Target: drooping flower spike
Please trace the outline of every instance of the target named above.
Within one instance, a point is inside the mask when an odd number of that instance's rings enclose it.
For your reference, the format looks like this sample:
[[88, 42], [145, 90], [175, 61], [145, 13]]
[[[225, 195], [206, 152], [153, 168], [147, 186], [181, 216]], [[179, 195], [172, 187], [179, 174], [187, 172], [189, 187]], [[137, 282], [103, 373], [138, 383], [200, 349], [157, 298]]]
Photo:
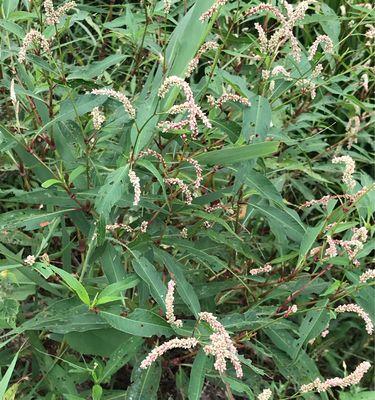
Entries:
[[198, 51], [197, 55], [191, 60], [187, 68], [185, 75], [186, 78], [190, 77], [193, 72], [197, 67], [199, 63], [200, 59], [204, 53], [210, 50], [213, 50], [218, 48], [218, 44], [216, 42], [212, 41], [207, 41], [209, 42], [204, 43]]
[[219, 9], [219, 8], [224, 5], [229, 1], [227, 0], [216, 0], [214, 4], [205, 12], [200, 16], [200, 21], [204, 22], [205, 21], [212, 17], [212, 15], [216, 13]]
[[175, 338], [168, 341], [159, 346], [155, 347], [142, 362], [140, 366], [141, 369], [146, 369], [161, 356], [169, 350], [177, 348], [187, 349], [191, 349], [199, 344], [198, 340], [194, 338], [189, 338], [183, 339]]
[[352, 304], [347, 304], [341, 305], [335, 308], [335, 312], [339, 313], [350, 312], [356, 313], [357, 315], [363, 319], [366, 325], [366, 330], [369, 335], [373, 334], [374, 327], [370, 317], [361, 307], [356, 304], [350, 303]]
[[26, 35], [23, 41], [23, 44], [19, 52], [18, 56], [18, 60], [21, 64], [25, 62], [26, 60], [26, 53], [28, 49], [33, 42], [38, 43], [41, 47], [46, 53], [50, 53], [50, 46], [48, 41], [44, 35], [38, 31], [34, 30], [36, 29], [31, 29]]
[[125, 94], [116, 91], [112, 89], [95, 89], [90, 93], [97, 95], [103, 95], [105, 96], [112, 97], [118, 100], [122, 103], [125, 110], [130, 116], [130, 117], [134, 119], [136, 114], [136, 110], [135, 109]]
[[363, 377], [366, 372], [370, 369], [371, 365], [369, 362], [365, 361], [365, 362], [360, 363], [352, 373], [343, 378], [336, 377], [322, 381], [319, 377], [312, 383], [302, 385], [300, 391], [303, 393], [311, 392], [312, 391], [323, 392], [327, 391], [330, 387], [337, 387], [344, 388], [359, 383]]

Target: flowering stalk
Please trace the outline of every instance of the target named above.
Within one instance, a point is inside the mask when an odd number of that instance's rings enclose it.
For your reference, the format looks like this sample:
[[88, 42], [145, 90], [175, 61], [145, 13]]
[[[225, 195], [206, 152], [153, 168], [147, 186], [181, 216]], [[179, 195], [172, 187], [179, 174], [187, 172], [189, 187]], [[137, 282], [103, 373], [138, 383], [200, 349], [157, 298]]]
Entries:
[[216, 0], [214, 4], [205, 12], [201, 15], [199, 19], [203, 22], [207, 20], [212, 17], [212, 15], [216, 13], [218, 11], [221, 6], [225, 5], [228, 1], [229, 0]]
[[331, 160], [333, 164], [341, 163], [345, 164], [345, 169], [344, 171], [342, 181], [347, 185], [349, 189], [353, 189], [356, 183], [352, 176], [355, 171], [355, 162], [350, 156], [346, 155], [339, 157], [335, 157]]
[[307, 384], [301, 385], [300, 391], [303, 393], [311, 392], [312, 391], [323, 392], [327, 391], [330, 387], [338, 387], [342, 388], [350, 386], [356, 384], [358, 384], [363, 377], [366, 372], [370, 369], [371, 365], [369, 362], [366, 361], [359, 364], [353, 372], [347, 376], [343, 378], [336, 377], [334, 378], [328, 379], [322, 382], [320, 378], [317, 378], [314, 382]]
[[366, 330], [369, 335], [373, 334], [374, 327], [372, 322], [369, 316], [361, 307], [356, 304], [350, 303], [352, 304], [349, 304], [341, 305], [335, 308], [335, 312], [340, 313], [349, 312], [353, 312], [363, 319], [366, 325]]
[[130, 116], [130, 117], [134, 119], [136, 114], [135, 108], [133, 106], [127, 97], [122, 93], [116, 91], [112, 89], [93, 89], [91, 93], [95, 95], [103, 95], [107, 96], [112, 97], [118, 100], [122, 103], [125, 110]]
[[36, 257], [34, 255], [30, 255], [28, 256], [23, 260], [24, 264], [28, 266], [32, 266], [34, 265], [36, 261]]
[[133, 170], [130, 169], [128, 175], [131, 183], [134, 189], [134, 196], [133, 205], [136, 206], [138, 205], [140, 200], [141, 194], [140, 181], [138, 177]]
[[68, 11], [76, 7], [76, 2], [74, 1], [70, 1], [55, 9], [54, 8], [52, 0], [44, 0], [44, 3], [43, 3], [46, 15], [46, 22], [49, 26], [50, 25], [58, 24], [63, 15]]
[[197, 55], [192, 59], [188, 65], [185, 75], [186, 78], [190, 77], [193, 72], [197, 67], [199, 63], [200, 59], [204, 53], [210, 50], [213, 50], [218, 48], [218, 44], [213, 41], [209, 41], [204, 44], [201, 47], [198, 51]]
[[171, 185], [177, 185], [181, 190], [185, 197], [186, 204], [191, 205], [193, 198], [191, 193], [188, 187], [181, 179], [177, 178], [166, 178], [165, 180], [166, 184]]
[[359, 279], [360, 282], [363, 283], [367, 282], [370, 279], [375, 279], [375, 269], [369, 269], [362, 274], [361, 275]]
[[92, 110], [91, 115], [93, 119], [93, 125], [96, 131], [100, 130], [102, 125], [105, 121], [106, 119], [104, 114], [100, 109], [99, 107], [96, 107]]
[[271, 271], [272, 270], [272, 266], [269, 264], [265, 264], [264, 266], [259, 268], [253, 269], [252, 269], [249, 271], [251, 275], [257, 275], [261, 273], [266, 273]]
[[197, 339], [193, 338], [189, 338], [183, 339], [175, 338], [166, 342], [161, 345], [154, 348], [142, 362], [140, 366], [141, 369], [146, 369], [161, 356], [169, 350], [177, 348], [190, 349], [198, 345], [199, 343]]
[[163, 3], [164, 13], [167, 14], [170, 12], [171, 5], [171, 1], [169, 0], [163, 0]]
[[227, 102], [238, 102], [246, 106], [251, 106], [251, 105], [250, 101], [246, 98], [236, 94], [230, 93], [224, 93], [224, 94], [220, 96], [218, 100], [214, 100], [213, 96], [208, 96], [208, 100], [211, 106], [215, 106], [221, 108], [222, 108], [223, 104]]
[[138, 158], [140, 159], [145, 157], [149, 155], [155, 157], [163, 166], [166, 170], [167, 166], [165, 160], [162, 155], [154, 150], [148, 148], [147, 150], [142, 151], [138, 154]]
[[237, 378], [243, 378], [243, 373], [240, 361], [239, 360], [237, 351], [228, 333], [223, 326], [214, 315], [208, 312], [201, 312], [199, 315], [199, 319], [207, 322], [214, 331], [210, 336], [211, 343], [203, 347], [204, 353], [213, 355], [215, 357], [215, 361], [214, 365], [215, 369], [221, 373], [225, 372], [227, 368], [226, 363], [226, 359], [229, 359], [235, 370]]
[[25, 62], [26, 60], [26, 54], [27, 50], [32, 43], [35, 42], [39, 44], [46, 53], [50, 53], [50, 48], [48, 40], [47, 40], [43, 34], [33, 29], [31, 29], [26, 35], [23, 41], [23, 44], [19, 52], [18, 56], [18, 60], [21, 64]]
[[267, 400], [271, 399], [272, 395], [272, 391], [269, 389], [264, 389], [261, 394], [258, 395], [257, 399], [260, 400]]
[[[199, 133], [198, 129], [197, 118], [201, 119], [204, 125], [208, 128], [213, 128], [210, 122], [199, 106], [195, 102], [192, 90], [186, 81], [176, 76], [171, 76], [165, 80], [163, 84], [159, 90], [159, 97], [164, 98], [167, 93], [171, 87], [176, 86], [180, 87], [183, 91], [187, 101], [178, 108], [174, 107], [174, 110], [178, 110], [178, 112], [184, 111], [188, 111], [189, 117], [179, 122], [173, 122], [165, 121], [158, 125], [160, 126], [164, 132], [174, 129], [180, 129], [187, 125], [188, 125], [192, 133], [192, 138], [196, 139]], [[172, 112], [176, 114], [176, 111]]]
[[168, 283], [168, 287], [167, 294], [165, 299], [166, 309], [166, 314], [167, 322], [170, 324], [180, 328], [182, 327], [182, 321], [177, 319], [176, 318], [174, 314], [174, 299], [175, 281], [171, 279]]
[[192, 158], [189, 158], [185, 160], [194, 167], [196, 174], [196, 179], [194, 182], [194, 187], [195, 189], [199, 189], [201, 185], [201, 181], [203, 180], [202, 171], [202, 169], [200, 165], [196, 160]]
[[325, 53], [332, 54], [333, 52], [333, 43], [331, 39], [326, 35], [319, 35], [314, 42], [309, 51], [309, 53], [308, 60], [312, 60], [314, 57], [317, 51], [319, 44], [325, 44]]

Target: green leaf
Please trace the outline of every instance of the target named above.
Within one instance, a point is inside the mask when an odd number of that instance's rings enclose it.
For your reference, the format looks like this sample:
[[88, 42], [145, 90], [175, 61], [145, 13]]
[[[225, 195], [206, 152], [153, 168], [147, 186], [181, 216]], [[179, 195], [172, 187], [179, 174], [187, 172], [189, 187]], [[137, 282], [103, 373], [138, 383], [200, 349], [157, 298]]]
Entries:
[[86, 167], [82, 165], [81, 165], [77, 167], [69, 174], [69, 183], [71, 183], [75, 181], [80, 175], [86, 171]]
[[102, 60], [83, 67], [75, 67], [69, 75], [68, 74], [67, 80], [79, 79], [84, 80], [89, 80], [103, 74], [106, 70], [114, 65], [119, 64], [126, 59], [127, 56], [119, 54], [114, 54], [109, 56]]
[[45, 226], [52, 222], [55, 218], [65, 214], [75, 213], [77, 211], [73, 208], [69, 209], [63, 210], [62, 211], [50, 212], [51, 213], [40, 211], [27, 209], [23, 210], [16, 210], [1, 214], [0, 217], [0, 230], [4, 229], [8, 229], [23, 228], [29, 230], [40, 229], [41, 226]]
[[340, 31], [341, 29], [340, 24], [340, 20], [332, 8], [329, 7], [326, 3], [322, 3], [321, 5], [324, 15], [329, 17], [332, 19], [329, 21], [320, 21], [320, 25], [321, 25], [324, 31], [332, 40], [335, 46], [336, 45], [337, 45], [339, 41]]
[[170, 336], [175, 332], [165, 320], [156, 314], [146, 309], [137, 309], [127, 317], [122, 317], [107, 311], [100, 311], [99, 315], [109, 324], [114, 328], [121, 331], [135, 336], [146, 337], [150, 337], [154, 335], [161, 336], [161, 335]]
[[92, 388], [92, 400], [100, 400], [102, 398], [103, 390], [101, 386], [97, 384], [95, 384]]
[[355, 394], [347, 393], [343, 392], [339, 394], [339, 400], [371, 400], [375, 399], [375, 391], [365, 391], [367, 392], [363, 392]]
[[0, 398], [3, 399], [8, 387], [9, 382], [10, 380], [17, 361], [19, 352], [17, 352], [9, 366], [6, 372], [2, 378], [0, 382]]
[[16, 400], [16, 396], [18, 389], [20, 385], [21, 384], [17, 383], [15, 384], [14, 384], [10, 387], [9, 388], [6, 392], [3, 400]]
[[161, 275], [157, 271], [153, 265], [145, 258], [141, 256], [139, 252], [133, 252], [137, 258], [133, 260], [132, 264], [134, 269], [137, 274], [147, 285], [153, 298], [154, 298], [163, 310], [165, 310], [165, 298], [167, 290], [161, 279]]
[[297, 263], [297, 268], [299, 268], [303, 263], [306, 259], [306, 255], [308, 254], [316, 240], [317, 237], [322, 230], [324, 225], [324, 221], [315, 227], [308, 227], [302, 239], [299, 252], [299, 257]]
[[89, 306], [90, 304], [90, 299], [88, 294], [85, 288], [84, 287], [74, 276], [67, 272], [59, 268], [53, 266], [49, 266], [55, 273], [59, 275], [70, 289], [80, 298], [83, 303]]
[[19, 2], [19, 0], [3, 0], [2, 8], [3, 10], [3, 14], [6, 20], [9, 17], [10, 13], [17, 9]]
[[242, 134], [245, 140], [249, 141], [252, 136], [256, 135], [262, 139], [260, 140], [264, 140], [267, 136], [272, 118], [272, 111], [269, 103], [267, 99], [261, 96], [256, 97], [251, 99], [251, 107], [247, 108], [244, 112], [244, 119], [243, 123]]
[[95, 302], [96, 305], [104, 304], [111, 301], [121, 298], [117, 295], [121, 292], [134, 287], [139, 283], [139, 279], [136, 275], [132, 275], [121, 281], [111, 284], [108, 286], [100, 293]]
[[298, 332], [299, 338], [296, 343], [296, 347], [294, 347], [295, 352], [293, 358], [296, 359], [300, 350], [308, 341], [317, 337], [327, 326], [329, 322], [330, 318], [329, 312], [326, 308], [328, 303], [328, 299], [324, 299], [316, 303], [313, 310], [308, 311], [303, 320]]
[[144, 340], [139, 337], [132, 336], [120, 345], [110, 356], [106, 364], [100, 377], [100, 382], [105, 381], [115, 374], [122, 366], [127, 364], [131, 358], [135, 356], [144, 342]]
[[50, 179], [48, 180], [44, 182], [43, 182], [41, 186], [44, 188], [49, 188], [51, 186], [58, 184], [62, 184], [62, 182], [60, 180], [56, 179]]
[[191, 371], [190, 376], [188, 390], [188, 400], [197, 400], [201, 399], [202, 391], [205, 378], [205, 373], [206, 365], [208, 357], [207, 356], [202, 349], [200, 349], [194, 360]]
[[126, 393], [125, 400], [156, 400], [162, 371], [161, 369], [160, 362], [156, 360], [150, 367], [145, 370], [138, 369], [132, 373], [134, 378], [132, 385], [128, 388]]
[[97, 197], [95, 201], [95, 207], [99, 214], [101, 214], [107, 219], [112, 208], [122, 197], [125, 191], [125, 182], [128, 175], [129, 167], [128, 165], [119, 168], [108, 175], [104, 184], [100, 189]]
[[196, 160], [201, 164], [218, 165], [230, 165], [257, 158], [266, 156], [276, 152], [279, 146], [279, 142], [273, 141], [268, 141], [270, 142], [265, 142], [253, 144], [234, 147], [225, 147], [221, 150], [217, 150], [200, 154], [201, 155], [196, 156]]
[[107, 244], [101, 258], [103, 271], [107, 279], [110, 284], [118, 282], [126, 279], [127, 275], [123, 266], [122, 259], [121, 260], [122, 254], [117, 248], [110, 244]]
[[300, 242], [306, 230], [300, 220], [296, 219], [296, 215], [292, 213], [291, 214], [284, 210], [273, 207], [268, 206], [262, 207], [257, 204], [253, 203], [250, 205], [255, 208], [269, 220], [275, 223], [283, 229], [287, 235], [287, 236], [296, 241]]
[[278, 204], [283, 206], [283, 200], [281, 196], [278, 192], [275, 187], [265, 176], [260, 173], [253, 170], [249, 170], [251, 171], [246, 172], [246, 176], [245, 181], [249, 188], [255, 188], [258, 193], [262, 196], [277, 203]]

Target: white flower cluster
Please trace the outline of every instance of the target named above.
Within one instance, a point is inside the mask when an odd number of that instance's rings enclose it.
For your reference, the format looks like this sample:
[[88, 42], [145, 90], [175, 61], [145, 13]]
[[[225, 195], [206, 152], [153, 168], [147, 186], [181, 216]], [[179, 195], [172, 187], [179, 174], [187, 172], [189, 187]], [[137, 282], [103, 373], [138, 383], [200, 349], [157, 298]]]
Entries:
[[243, 373], [240, 361], [239, 360], [237, 351], [228, 333], [223, 326], [214, 315], [208, 312], [201, 312], [199, 315], [200, 320], [206, 321], [214, 331], [210, 336], [211, 343], [203, 348], [206, 354], [210, 354], [215, 357], [215, 361], [214, 365], [215, 369], [221, 373], [225, 372], [227, 368], [226, 359], [229, 359], [235, 370], [237, 378], [243, 378]]
[[47, 40], [43, 34], [38, 31], [31, 29], [26, 35], [23, 41], [23, 44], [19, 52], [18, 56], [18, 60], [21, 64], [25, 62], [26, 60], [26, 54], [27, 50], [32, 43], [34, 42], [38, 43], [45, 52], [48, 53], [50, 52], [50, 48], [48, 40]]
[[264, 30], [260, 24], [256, 23], [255, 28], [258, 32], [261, 50], [264, 53], [275, 54], [282, 45], [289, 40], [291, 48], [292, 57], [299, 63], [301, 59], [301, 49], [297, 39], [293, 33], [293, 28], [300, 20], [304, 18], [306, 12], [310, 4], [315, 1], [302, 1], [297, 3], [295, 7], [285, 1], [282, 2], [288, 14], [285, 17], [278, 8], [272, 5], [263, 3], [249, 9], [245, 14], [245, 16], [251, 16], [263, 11], [266, 11], [274, 14], [280, 25], [273, 35], [268, 39]]
[[134, 196], [133, 205], [136, 206], [139, 204], [141, 195], [140, 180], [139, 178], [133, 170], [129, 170], [129, 171], [128, 175], [131, 183], [134, 189]]
[[218, 11], [221, 6], [225, 5], [228, 1], [229, 0], [216, 0], [214, 4], [205, 12], [200, 16], [200, 21], [204, 22], [205, 21], [209, 19], [214, 14]]
[[361, 307], [356, 304], [351, 303], [353, 304], [347, 304], [336, 307], [335, 312], [339, 313], [350, 312], [356, 313], [359, 316], [363, 319], [366, 325], [366, 330], [369, 335], [373, 334], [374, 327], [370, 317], [369, 316]]
[[188, 118], [177, 122], [164, 121], [158, 126], [165, 132], [174, 129], [181, 129], [187, 125], [188, 125], [192, 133], [192, 138], [196, 139], [199, 133], [198, 128], [197, 118], [201, 119], [204, 125], [208, 128], [213, 128], [210, 122], [199, 106], [195, 102], [193, 93], [188, 83], [176, 76], [171, 76], [165, 80], [159, 91], [159, 96], [163, 99], [172, 86], [176, 86], [182, 89], [186, 98], [186, 102], [177, 106], [172, 109], [172, 113], [175, 114], [180, 112], [187, 111], [189, 115]]
[[100, 109], [99, 107], [94, 107], [91, 113], [91, 115], [93, 119], [93, 125], [95, 129], [96, 130], [100, 130], [102, 125], [105, 121], [106, 119], [104, 114]]
[[327, 391], [330, 387], [338, 387], [342, 388], [350, 386], [356, 384], [358, 384], [363, 377], [366, 372], [370, 369], [371, 365], [369, 362], [361, 362], [356, 368], [354, 372], [343, 378], [336, 377], [322, 381], [319, 377], [313, 382], [308, 384], [302, 385], [300, 389], [302, 393], [305, 393], [313, 391], [323, 392]]
[[332, 161], [333, 164], [341, 163], [345, 164], [345, 168], [342, 179], [344, 183], [348, 186], [349, 189], [353, 189], [356, 183], [352, 176], [355, 171], [355, 162], [350, 156], [346, 155], [342, 156], [333, 158]]
[[359, 279], [360, 282], [363, 283], [367, 282], [370, 279], [375, 279], [375, 269], [369, 269], [362, 274], [361, 275]]
[[110, 97], [112, 97], [118, 100], [123, 104], [125, 111], [129, 114], [131, 118], [135, 118], [136, 113], [135, 109], [127, 97], [122, 93], [116, 91], [112, 89], [95, 89], [90, 93], [97, 95], [104, 95]]
[[191, 192], [188, 187], [181, 179], [177, 178], [166, 178], [165, 180], [166, 184], [171, 185], [169, 186], [176, 185], [181, 189], [181, 190], [185, 197], [185, 200], [186, 204], [191, 205], [193, 198]]
[[361, 122], [359, 116], [355, 116], [350, 118], [347, 124], [346, 129], [346, 137], [348, 140], [347, 148], [349, 149], [352, 147], [353, 143], [357, 143], [357, 137], [360, 130], [360, 126]]
[[269, 389], [265, 389], [262, 391], [263, 392], [259, 394], [257, 398], [259, 400], [267, 400], [271, 399], [272, 395], [272, 391]]
[[242, 104], [246, 106], [251, 106], [251, 105], [250, 101], [246, 98], [236, 94], [230, 93], [226, 93], [226, 92], [217, 99], [217, 100], [212, 96], [211, 95], [207, 96], [207, 99], [209, 103], [212, 107], [217, 107], [222, 108], [223, 104], [227, 102], [237, 102]]
[[309, 55], [308, 59], [311, 60], [313, 59], [317, 51], [319, 44], [325, 43], [325, 49], [324, 47], [325, 53], [333, 54], [333, 43], [330, 37], [326, 35], [319, 35], [316, 39], [313, 44], [309, 50]]
[[28, 266], [32, 266], [34, 265], [36, 261], [36, 257], [34, 255], [30, 255], [28, 256], [23, 260], [24, 264]]
[[272, 266], [269, 264], [265, 264], [264, 266], [259, 268], [253, 269], [252, 269], [249, 271], [251, 275], [257, 275], [261, 273], [266, 273], [271, 271], [272, 270]]
[[209, 41], [204, 44], [201, 47], [198, 51], [197, 55], [192, 59], [188, 65], [185, 75], [186, 78], [190, 77], [193, 72], [197, 67], [199, 63], [200, 59], [204, 53], [210, 50], [213, 50], [218, 48], [218, 44], [213, 41]]
[[43, 3], [46, 15], [46, 22], [49, 26], [50, 25], [58, 24], [63, 15], [68, 11], [76, 7], [76, 2], [74, 1], [70, 1], [64, 4], [56, 9], [54, 8], [52, 0], [44, 0], [44, 3]]
[[161, 345], [154, 348], [142, 362], [140, 366], [141, 369], [146, 369], [161, 356], [166, 352], [171, 349], [179, 348], [186, 349], [191, 349], [199, 344], [198, 340], [194, 338], [189, 338], [183, 339], [175, 338], [166, 342]]
[[174, 296], [175, 284], [174, 280], [170, 280], [168, 283], [168, 287], [167, 294], [165, 299], [166, 311], [166, 315], [167, 321], [168, 323], [177, 327], [182, 327], [182, 321], [176, 318], [174, 314]]

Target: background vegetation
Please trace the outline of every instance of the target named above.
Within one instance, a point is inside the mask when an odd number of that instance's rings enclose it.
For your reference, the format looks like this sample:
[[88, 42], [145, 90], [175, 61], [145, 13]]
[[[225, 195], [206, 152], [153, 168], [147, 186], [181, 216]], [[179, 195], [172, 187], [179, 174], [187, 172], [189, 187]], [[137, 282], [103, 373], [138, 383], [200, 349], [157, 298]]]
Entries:
[[[374, 245], [372, 240], [375, 199], [373, 189], [373, 70], [374, 42], [374, 10], [370, 2], [329, 0], [312, 2], [304, 18], [292, 29], [302, 49], [300, 63], [293, 58], [289, 41], [272, 53], [261, 48], [254, 22], [259, 22], [269, 37], [279, 26], [273, 13], [244, 14], [259, 1], [231, 0], [204, 23], [198, 19], [215, 1], [174, 0], [167, 15], [162, 1], [82, 0], [55, 25], [47, 25], [42, 0], [0, 0], [1, 63], [0, 70], [0, 291], [1, 365], [0, 397], [6, 399], [113, 399], [255, 399], [266, 387], [271, 389], [276, 400], [290, 398], [357, 400], [374, 399], [372, 368], [356, 386], [319, 393], [300, 393], [301, 384], [351, 373], [360, 362], [373, 360], [373, 344], [362, 320], [352, 312], [338, 315], [333, 311], [339, 304], [358, 303], [375, 323], [374, 287], [371, 280], [361, 284], [358, 277], [370, 267]], [[239, 353], [245, 377], [237, 379], [231, 366], [221, 376], [213, 366], [214, 358], [199, 350], [172, 350], [144, 371], [138, 366], [153, 347], [173, 337], [188, 337], [197, 330], [196, 319], [200, 310], [214, 313], [229, 331]], [[188, 65], [206, 41], [217, 41], [218, 47], [203, 54], [188, 82], [196, 100], [213, 125], [209, 128], [199, 122], [199, 135], [195, 141], [188, 128], [163, 132], [157, 123], [182, 119], [167, 112], [171, 106], [185, 100], [180, 89], [172, 89], [161, 100], [157, 93], [167, 76], [185, 77]], [[347, 242], [352, 236], [352, 228], [366, 227], [369, 236], [357, 256], [357, 267], [342, 248], [333, 258], [326, 257], [327, 235]], [[167, 184], [166, 177], [182, 179], [193, 193], [196, 171], [188, 159], [196, 159], [203, 170], [203, 180], [190, 206], [178, 186]], [[185, 322], [182, 328], [174, 328], [165, 321], [165, 296], [169, 279], [176, 280], [175, 314]], [[37, 43], [29, 47], [24, 64], [19, 62], [19, 52], [30, 29], [36, 29], [49, 40], [51, 51], [46, 53]], [[94, 89], [112, 88], [126, 94], [136, 110], [135, 122], [117, 100], [89, 93]], [[351, 191], [341, 180], [345, 165], [332, 163], [332, 158], [346, 155], [355, 160], [355, 186]], [[226, 91], [248, 99], [252, 106], [233, 102], [214, 108], [207, 99], [207, 94], [217, 99]], [[321, 46], [310, 61], [308, 52], [318, 35], [328, 35], [333, 43], [332, 55]], [[139, 205], [134, 205], [134, 189], [128, 178], [131, 168], [140, 179], [141, 197]], [[94, 129], [91, 111], [99, 106], [107, 117], [100, 129]], [[304, 202], [332, 195], [326, 206], [300, 207]], [[138, 156], [145, 149], [155, 150], [165, 158], [165, 166], [152, 156]], [[290, 76], [266, 76], [277, 65], [283, 66]], [[253, 275], [249, 271], [271, 264], [271, 272]], [[210, 336], [209, 328], [199, 324], [201, 337]], [[319, 62], [324, 69], [317, 78], [312, 73]], [[353, 199], [341, 195], [358, 193], [363, 187], [362, 195]], [[318, 246], [322, 248], [311, 257], [310, 251]], [[321, 338], [329, 323], [329, 335]], [[297, 312], [291, 313], [291, 305], [297, 305]], [[283, 5], [273, 1], [284, 14]]]

